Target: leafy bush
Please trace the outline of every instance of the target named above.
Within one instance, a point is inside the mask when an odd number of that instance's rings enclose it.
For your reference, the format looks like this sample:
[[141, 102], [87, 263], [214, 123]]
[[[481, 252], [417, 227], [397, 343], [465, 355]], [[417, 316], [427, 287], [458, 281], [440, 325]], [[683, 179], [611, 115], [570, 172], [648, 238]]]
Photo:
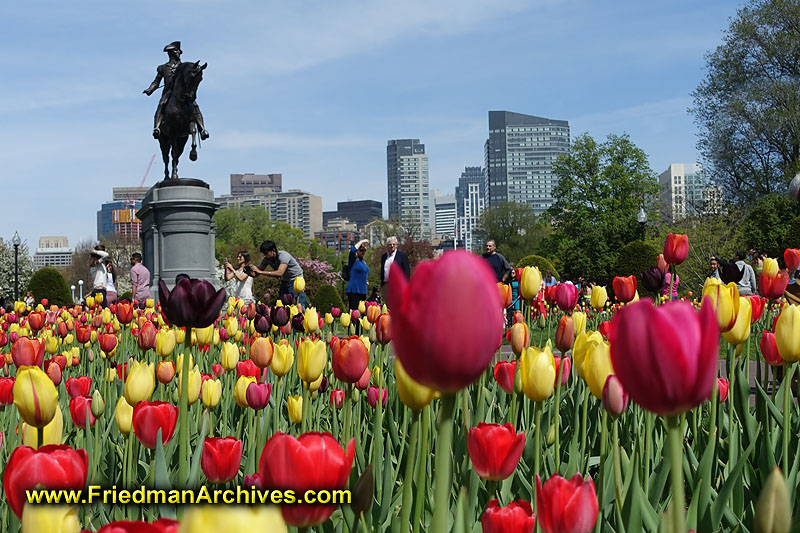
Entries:
[[303, 270], [303, 275], [306, 285], [305, 292], [310, 302], [314, 302], [318, 290], [325, 285], [331, 285], [336, 286], [341, 279], [341, 272], [337, 271], [328, 261], [309, 258], [296, 258], [297, 262]]
[[344, 308], [344, 303], [336, 287], [328, 284], [324, 284], [318, 288], [313, 299], [311, 300], [319, 313], [322, 314], [330, 312], [332, 307]]
[[[800, 216], [799, 216], [792, 219], [790, 223], [784, 243], [786, 248], [800, 248]], [[782, 257], [781, 253], [778, 257]]]
[[523, 256], [516, 264], [516, 267], [519, 268], [527, 266], [533, 266], [538, 267], [543, 277], [548, 269], [552, 271], [553, 276], [559, 279], [559, 274], [552, 262], [547, 258], [537, 255], [532, 255]]
[[[637, 277], [638, 289], [640, 295], [647, 295], [648, 293], [641, 284], [641, 273], [650, 268], [656, 266], [658, 255], [662, 252], [653, 243], [637, 240], [629, 243], [620, 248], [618, 256], [613, 272], [613, 276], [627, 276], [634, 275]], [[680, 271], [678, 275], [681, 279]]]
[[32, 292], [37, 303], [43, 299], [48, 299], [50, 304], [61, 306], [73, 305], [71, 293], [62, 274], [57, 269], [48, 267], [40, 269], [34, 273], [29, 283], [28, 290], [34, 291]]

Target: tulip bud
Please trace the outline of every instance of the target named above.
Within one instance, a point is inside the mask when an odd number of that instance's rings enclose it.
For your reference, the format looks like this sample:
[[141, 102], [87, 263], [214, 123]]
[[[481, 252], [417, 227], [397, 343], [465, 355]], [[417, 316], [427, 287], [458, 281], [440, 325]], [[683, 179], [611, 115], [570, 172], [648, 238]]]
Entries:
[[98, 418], [103, 415], [105, 408], [105, 402], [102, 396], [98, 390], [95, 390], [92, 396], [91, 407], [91, 411], [94, 417]]
[[554, 444], [555, 440], [555, 426], [554, 424], [550, 424], [549, 429], [547, 433], [546, 440], [548, 446], [550, 446]]
[[212, 409], [216, 407], [220, 401], [222, 390], [220, 379], [208, 379], [203, 381], [201, 387], [201, 400], [204, 406]]
[[351, 508], [357, 517], [363, 513], [367, 513], [371, 509], [374, 496], [374, 478], [372, 466], [373, 465], [369, 464], [353, 486], [352, 491], [352, 497]]
[[615, 418], [621, 415], [627, 407], [629, 399], [628, 395], [624, 390], [620, 381], [615, 374], [610, 374], [607, 379], [603, 389], [602, 398], [603, 406], [610, 415]]
[[159, 382], [163, 384], [167, 384], [171, 382], [175, 375], [175, 367], [173, 361], [160, 361], [157, 366], [156, 371], [157, 378]]
[[756, 504], [754, 518], [754, 529], [756, 533], [788, 533], [791, 529], [792, 507], [787, 486], [781, 471], [776, 465], [769, 476]]
[[299, 396], [290, 396], [287, 401], [289, 417], [292, 423], [296, 424], [300, 424], [302, 422], [303, 414], [303, 397]]

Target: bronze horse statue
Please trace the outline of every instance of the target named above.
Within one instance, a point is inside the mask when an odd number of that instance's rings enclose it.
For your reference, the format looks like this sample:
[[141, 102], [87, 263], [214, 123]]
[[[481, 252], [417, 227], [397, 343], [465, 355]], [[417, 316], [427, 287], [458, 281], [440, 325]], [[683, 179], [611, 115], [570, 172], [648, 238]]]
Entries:
[[[197, 126], [195, 122], [195, 100], [197, 89], [203, 77], [203, 71], [207, 66], [207, 62], [202, 65], [198, 62], [182, 62], [177, 68], [174, 75], [172, 91], [164, 106], [164, 117], [160, 129], [159, 142], [165, 167], [165, 179], [178, 179], [178, 162], [190, 134], [193, 139], [189, 159], [195, 162], [197, 158]], [[172, 171], [170, 176], [169, 166], [170, 150], [172, 154]]]

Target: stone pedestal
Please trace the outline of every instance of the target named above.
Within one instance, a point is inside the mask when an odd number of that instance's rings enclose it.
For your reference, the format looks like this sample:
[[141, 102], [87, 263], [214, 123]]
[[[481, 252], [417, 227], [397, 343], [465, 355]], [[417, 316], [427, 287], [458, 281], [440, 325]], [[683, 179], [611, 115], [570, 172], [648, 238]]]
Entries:
[[198, 179], [176, 179], [159, 182], [148, 191], [137, 214], [142, 223], [141, 231], [143, 263], [151, 272], [151, 295], [158, 301], [158, 281], [163, 279], [170, 289], [174, 288], [176, 275], [185, 274], [191, 277], [208, 281], [219, 289], [220, 283], [216, 274], [214, 213], [219, 207], [208, 184]]

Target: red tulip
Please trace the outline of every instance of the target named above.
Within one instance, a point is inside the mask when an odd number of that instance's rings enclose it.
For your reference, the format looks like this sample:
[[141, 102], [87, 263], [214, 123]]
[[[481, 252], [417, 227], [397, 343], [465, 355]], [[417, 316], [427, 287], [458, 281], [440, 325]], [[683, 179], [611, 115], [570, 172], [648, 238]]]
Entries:
[[613, 367], [624, 388], [635, 402], [650, 411], [662, 415], [678, 414], [695, 407], [707, 399], [711, 391], [717, 371], [719, 340], [719, 327], [714, 310], [707, 298], [698, 313], [689, 302], [675, 301], [656, 307], [648, 299], [635, 302], [618, 311], [612, 319], [610, 337], [610, 354]]
[[58, 335], [62, 338], [64, 338], [68, 335], [70, 330], [69, 327], [66, 322], [60, 321], [57, 324], [57, 331]]
[[623, 303], [627, 303], [633, 300], [635, 296], [637, 288], [637, 280], [635, 276], [631, 275], [626, 277], [614, 277], [612, 283], [614, 293], [617, 299]]
[[391, 316], [387, 313], [382, 313], [378, 318], [375, 326], [377, 341], [383, 345], [385, 345], [391, 341]]
[[244, 486], [248, 489], [254, 487], [260, 490], [261, 488], [261, 483], [260, 478], [257, 472], [251, 475], [245, 475], [244, 482]]
[[98, 341], [101, 349], [104, 353], [109, 354], [116, 348], [118, 340], [114, 333], [101, 333], [98, 337]]
[[770, 366], [783, 366], [786, 362], [779, 354], [774, 333], [768, 331], [764, 331], [760, 341], [760, 348], [764, 358]]
[[43, 326], [45, 322], [45, 313], [41, 312], [31, 312], [28, 316], [28, 325], [32, 331], [39, 331]]
[[504, 480], [512, 474], [518, 464], [525, 445], [525, 432], [516, 433], [512, 424], [508, 423], [504, 425], [494, 424], [488, 424], [480, 422], [477, 426], [469, 430], [468, 439], [468, 451], [475, 471], [483, 479], [494, 481]]
[[536, 476], [537, 489], [536, 494], [537, 512], [539, 524], [544, 533], [589, 533], [593, 528], [597, 519], [598, 511], [598, 503], [594, 484], [592, 480], [585, 481], [581, 475], [576, 473], [569, 481], [557, 474], [552, 475], [542, 486], [540, 476]]
[[162, 278], [159, 282], [159, 295], [162, 311], [172, 324], [182, 327], [190, 327], [203, 328], [213, 324], [218, 317], [226, 296], [226, 292], [224, 288], [216, 290], [212, 284], [206, 281], [182, 278], [175, 286], [171, 292]]
[[143, 521], [115, 521], [108, 524], [99, 529], [97, 533], [178, 533], [179, 523], [174, 520], [163, 518], [151, 524]]
[[544, 296], [546, 302], [552, 305], [556, 303], [556, 299], [557, 285], [553, 285], [545, 287]]
[[573, 283], [561, 283], [556, 286], [556, 291], [555, 298], [557, 306], [564, 312], [569, 312], [573, 310], [577, 303], [579, 292], [578, 288]]
[[128, 301], [123, 300], [117, 304], [115, 313], [117, 318], [120, 323], [126, 325], [130, 323], [133, 319], [133, 305]]
[[117, 373], [119, 378], [121, 382], [125, 382], [127, 378], [127, 363], [123, 363], [125, 364], [117, 364], [116, 367]]
[[555, 336], [555, 342], [556, 346], [561, 353], [565, 353], [571, 349], [573, 345], [575, 337], [574, 326], [573, 320], [571, 316], [564, 315], [559, 320]]
[[201, 458], [201, 469], [210, 483], [226, 483], [232, 480], [237, 475], [241, 461], [243, 444], [241, 440], [231, 437], [221, 438], [207, 437], [204, 442]]
[[761, 295], [769, 299], [777, 300], [783, 296], [786, 290], [789, 280], [789, 276], [787, 270], [779, 270], [773, 277], [762, 271], [759, 277], [759, 288]]
[[[396, 353], [408, 375], [419, 383], [443, 392], [457, 392], [477, 380], [490, 363], [502, 339], [503, 321], [500, 298], [493, 272], [486, 261], [466, 251], [456, 250], [443, 255], [438, 259], [419, 264], [409, 282], [397, 263], [391, 268], [388, 301], [393, 314], [392, 338]], [[460, 330], [456, 335], [452, 328], [455, 324]]]
[[15, 381], [15, 377], [2, 377], [0, 380], [0, 406], [5, 406], [13, 404], [13, 389]]
[[69, 408], [71, 417], [74, 424], [81, 429], [86, 429], [87, 418], [88, 416], [89, 426], [93, 427], [95, 423], [95, 418], [91, 411], [92, 396], [78, 396], [70, 399]]
[[[304, 494], [306, 490], [335, 489], [343, 489], [347, 483], [354, 457], [355, 439], [351, 439], [345, 451], [334, 437], [328, 433], [306, 433], [297, 438], [277, 431], [266, 444], [262, 452], [259, 463], [259, 478], [264, 489], [294, 489], [296, 494]], [[304, 505], [286, 505], [282, 507], [282, 514], [288, 524], [298, 527], [306, 527], [323, 523], [328, 520], [337, 507], [336, 505], [306, 504]]]
[[533, 513], [529, 502], [522, 500], [513, 501], [505, 507], [499, 507], [497, 499], [493, 499], [489, 503], [481, 519], [481, 524], [483, 533], [533, 533], [535, 528], [536, 517]]
[[554, 387], [558, 385], [558, 378], [559, 364], [561, 367], [561, 385], [564, 386], [567, 384], [569, 377], [572, 365], [570, 357], [561, 357], [555, 356], [554, 358], [555, 362], [556, 374], [554, 383]]
[[514, 390], [514, 386], [516, 365], [516, 361], [499, 361], [494, 368], [494, 376], [501, 389], [508, 394], [512, 394]]
[[604, 339], [608, 340], [608, 339], [610, 332], [611, 326], [611, 322], [609, 321], [602, 321], [598, 326], [598, 328], [599, 334], [600, 332]]
[[264, 383], [250, 383], [246, 390], [246, 398], [248, 406], [257, 411], [265, 408], [268, 403], [270, 398], [272, 385]]
[[787, 269], [790, 273], [800, 269], [800, 249], [795, 249], [787, 248], [784, 253], [784, 258]]
[[21, 518], [26, 499], [26, 491], [34, 489], [38, 486], [47, 489], [82, 489], [86, 485], [88, 468], [88, 455], [84, 449], [76, 450], [66, 445], [47, 445], [36, 450], [26, 446], [20, 446], [14, 449], [7, 462], [3, 476], [3, 485], [6, 499], [13, 512]]
[[[373, 409], [376, 408], [378, 399], [378, 388], [374, 386], [369, 386], [367, 393], [367, 400], [369, 404]], [[385, 408], [388, 398], [388, 392], [387, 388], [381, 388], [381, 394], [382, 404]]]
[[65, 355], [60, 354], [59, 354], [51, 356], [51, 360], [55, 363], [60, 367], [62, 371], [66, 368], [67, 364], [67, 360]]
[[55, 362], [51, 359], [49, 359], [43, 363], [45, 373], [49, 376], [52, 382], [57, 386], [61, 383], [62, 378], [63, 374], [60, 366]]
[[159, 382], [163, 384], [167, 384], [171, 382], [174, 377], [176, 372], [175, 365], [173, 361], [165, 361], [163, 360], [158, 362], [156, 369], [156, 376]]
[[360, 379], [369, 363], [369, 352], [363, 341], [357, 336], [340, 339], [332, 344], [332, 353], [331, 362], [334, 375], [340, 380], [346, 383], [355, 383]]
[[92, 382], [92, 378], [87, 376], [81, 376], [77, 378], [70, 377], [66, 380], [65, 387], [70, 399], [79, 396], [88, 396], [90, 393]]
[[37, 366], [42, 367], [44, 359], [44, 341], [39, 339], [30, 339], [26, 337], [18, 337], [16, 341], [12, 344], [11, 352], [14, 363], [17, 367], [24, 366]]
[[134, 408], [132, 419], [132, 423], [134, 431], [137, 437], [144, 446], [150, 449], [155, 449], [158, 430], [161, 429], [161, 441], [164, 445], [172, 438], [178, 418], [178, 408], [170, 403], [155, 401], [156, 402], [140, 401]]
[[751, 295], [747, 296], [750, 300], [751, 306], [751, 324], [755, 324], [761, 317], [765, 308], [766, 302], [766, 298], [756, 295]]
[[602, 397], [603, 405], [606, 411], [614, 417], [618, 417], [626, 410], [629, 400], [629, 396], [616, 375], [612, 374], [607, 377], [603, 390]]
[[341, 389], [332, 389], [330, 393], [330, 403], [337, 408], [342, 408], [345, 397], [345, 392]]
[[261, 370], [250, 358], [245, 360], [239, 361], [236, 365], [237, 379], [243, 376], [250, 376], [256, 378], [258, 381], [261, 375]]
[[688, 254], [689, 246], [688, 235], [676, 234], [669, 233], [665, 241], [663, 254], [665, 262], [670, 265], [678, 265], [684, 262]]
[[[717, 378], [717, 386], [719, 401], [721, 403], [725, 402], [728, 396], [729, 388], [729, 383], [728, 379], [722, 378]], [[710, 394], [709, 396], [709, 402], [711, 399]]]
[[524, 350], [530, 346], [530, 332], [527, 323], [514, 323], [508, 331], [506, 336], [514, 354], [520, 356]]
[[356, 383], [356, 387], [361, 390], [366, 390], [369, 386], [371, 376], [371, 372], [369, 368], [366, 368], [360, 379]]
[[214, 375], [214, 376], [219, 377], [223, 372], [224, 374], [224, 370], [221, 365], [222, 364], [216, 363], [212, 365], [212, 371]]
[[146, 351], [150, 349], [155, 349], [158, 330], [154, 324], [149, 321], [145, 321], [141, 326], [137, 340], [138, 345], [141, 350]]

